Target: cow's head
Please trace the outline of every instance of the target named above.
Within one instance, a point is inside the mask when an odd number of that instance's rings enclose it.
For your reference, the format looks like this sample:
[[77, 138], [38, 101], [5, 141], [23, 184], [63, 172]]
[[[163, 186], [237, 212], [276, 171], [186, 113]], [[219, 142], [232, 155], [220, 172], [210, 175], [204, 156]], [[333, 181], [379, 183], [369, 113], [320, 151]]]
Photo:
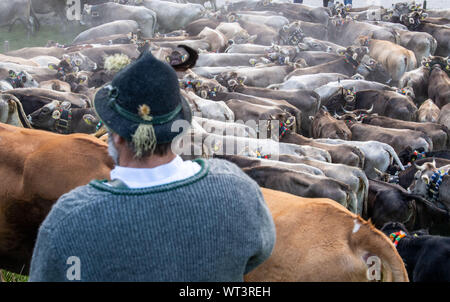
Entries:
[[86, 71], [93, 71], [97, 69], [97, 64], [89, 58], [80, 52], [74, 52], [72, 53], [63, 55], [62, 59], [58, 65], [52, 63], [48, 65], [49, 68], [57, 71], [57, 76], [59, 80], [65, 81], [67, 75], [73, 73], [77, 73], [83, 70]]
[[38, 129], [51, 130], [55, 130], [57, 121], [61, 119], [64, 112], [69, 111], [71, 107], [71, 103], [67, 102], [62, 102], [54, 100], [32, 113], [27, 117], [32, 126]]
[[225, 72], [215, 76], [215, 80], [223, 86], [227, 88], [228, 88], [229, 91], [233, 91], [237, 88], [244, 85], [246, 78], [247, 77], [238, 75], [236, 72]]
[[313, 38], [307, 37], [303, 39], [301, 43], [298, 43], [298, 46], [301, 51], [324, 51], [328, 52], [329, 50], [329, 45], [327, 45], [322, 41]]
[[345, 101], [348, 105], [353, 105], [356, 99], [356, 89], [353, 87], [349, 89], [343, 88], [342, 91], [343, 97]]
[[196, 94], [202, 98], [207, 99], [215, 98], [218, 92], [225, 92], [228, 90], [214, 79], [208, 79], [199, 77], [194, 74], [186, 74], [180, 82], [180, 87], [183, 89], [192, 90]]
[[246, 30], [242, 30], [238, 32], [235, 35], [230, 38], [229, 42], [230, 46], [232, 44], [239, 44], [254, 43], [254, 42], [257, 37], [257, 35], [249, 35], [249, 34]]
[[180, 64], [184, 62], [187, 56], [185, 53], [181, 53], [181, 51], [175, 50], [174, 50], [167, 56], [166, 57], [166, 61], [171, 65], [176, 65]]
[[305, 35], [301, 27], [299, 22], [293, 22], [288, 25], [284, 25], [279, 31], [279, 38], [283, 45], [290, 45], [295, 46], [302, 42], [305, 37]]
[[404, 165], [409, 164], [417, 160], [422, 159], [426, 157], [426, 153], [424, 148], [422, 147], [416, 150], [414, 150], [409, 146], [407, 146], [404, 150], [398, 153], [398, 156], [400, 160]]
[[417, 171], [414, 175], [413, 181], [408, 188], [408, 192], [425, 197], [428, 195], [429, 187], [433, 174], [437, 171], [435, 160], [432, 162], [427, 162], [420, 166], [419, 166], [414, 163], [415, 168], [416, 167]]
[[390, 173], [383, 172], [374, 167], [375, 174], [378, 176], [374, 179], [389, 183], [397, 183], [398, 181], [398, 176], [392, 175], [388, 174]]
[[391, 76], [381, 63], [379, 63], [368, 55], [365, 55], [361, 60], [359, 65], [356, 70], [356, 72], [362, 75], [366, 80], [371, 81], [375, 81], [380, 83], [389, 84], [392, 80]]
[[237, 22], [238, 20], [238, 15], [236, 13], [232, 12], [228, 14], [227, 17], [227, 21], [230, 23]]
[[13, 88], [31, 88], [38, 87], [39, 85], [28, 72], [24, 71], [21, 71], [17, 73], [13, 70], [9, 70], [8, 78], [5, 80], [10, 83]]
[[76, 71], [95, 71], [97, 68], [97, 64], [92, 60], [88, 57], [84, 55], [80, 52], [72, 52], [74, 53], [64, 54], [63, 56], [63, 60], [65, 60], [71, 65], [75, 72]]
[[387, 222], [389, 223], [385, 223], [381, 229], [380, 229], [385, 235], [389, 237], [391, 233], [392, 234], [398, 232], [403, 232], [407, 235], [409, 233], [405, 226], [401, 223], [399, 222]]
[[97, 5], [89, 5], [85, 4], [83, 9], [81, 18], [80, 23], [83, 25], [90, 26], [97, 26], [101, 24], [102, 22], [101, 12], [98, 7]]
[[326, 108], [321, 108], [313, 119], [313, 131], [315, 138], [325, 138], [336, 139], [351, 140], [352, 135], [350, 130], [344, 121], [338, 120], [331, 116]]
[[[289, 131], [293, 130], [296, 124], [296, 120], [294, 116], [287, 112], [278, 113], [273, 115], [271, 114], [267, 120], [267, 131], [266, 138], [271, 138], [278, 141]], [[278, 129], [278, 131], [274, 130]], [[261, 135], [261, 133], [258, 134]]]
[[421, 25], [422, 15], [420, 12], [415, 11], [408, 14], [404, 14], [400, 15], [399, 19], [401, 24], [405, 25], [409, 30], [415, 30]]
[[442, 70], [446, 71], [446, 73], [450, 76], [450, 57], [432, 56], [430, 55], [429, 57], [424, 57], [421, 62], [423, 66], [429, 70], [431, 73], [432, 68], [437, 65], [439, 65]]

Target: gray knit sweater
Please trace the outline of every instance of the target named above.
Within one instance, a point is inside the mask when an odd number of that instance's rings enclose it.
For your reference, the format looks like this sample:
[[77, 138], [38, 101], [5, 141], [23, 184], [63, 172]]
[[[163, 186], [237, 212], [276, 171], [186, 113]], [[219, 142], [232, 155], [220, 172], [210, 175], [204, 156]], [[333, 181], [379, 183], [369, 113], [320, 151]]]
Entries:
[[[242, 281], [244, 275], [266, 260], [271, 254], [275, 241], [275, 230], [273, 221], [258, 185], [232, 163], [216, 159], [200, 160], [201, 170], [191, 178], [165, 185], [140, 189], [119, 188], [105, 185], [104, 181], [94, 181], [87, 185], [75, 189], [61, 197], [53, 207], [40, 228], [32, 259], [29, 281], [68, 281], [68, 276], [74, 276], [74, 264], [79, 263], [80, 281]], [[78, 257], [79, 262], [67, 261], [72, 256]]]

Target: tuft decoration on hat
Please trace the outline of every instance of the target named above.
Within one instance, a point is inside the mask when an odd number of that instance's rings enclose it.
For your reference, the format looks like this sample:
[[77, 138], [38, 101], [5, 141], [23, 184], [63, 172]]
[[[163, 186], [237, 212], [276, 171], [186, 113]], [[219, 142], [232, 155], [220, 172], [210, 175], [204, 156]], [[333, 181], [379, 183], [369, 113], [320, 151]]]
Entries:
[[[144, 154], [147, 152], [153, 153], [156, 146], [157, 141], [155, 131], [152, 124], [147, 124], [141, 123], [138, 127], [135, 132], [132, 136], [132, 141], [135, 148], [136, 153], [136, 157], [140, 158]], [[151, 122], [152, 118], [150, 115], [150, 107], [146, 104], [141, 104], [138, 108], [138, 114], [143, 120]]]

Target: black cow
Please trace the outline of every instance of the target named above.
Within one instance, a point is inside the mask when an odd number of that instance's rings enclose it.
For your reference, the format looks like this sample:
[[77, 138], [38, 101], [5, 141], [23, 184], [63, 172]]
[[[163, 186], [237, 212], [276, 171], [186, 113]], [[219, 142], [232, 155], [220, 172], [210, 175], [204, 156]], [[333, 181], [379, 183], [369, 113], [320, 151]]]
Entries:
[[403, 232], [405, 237], [399, 239], [396, 247], [405, 264], [410, 281], [415, 282], [450, 282], [450, 238], [438, 236], [425, 235], [421, 236], [417, 236], [409, 234], [405, 226], [400, 223], [395, 223], [391, 222], [384, 225], [381, 230], [388, 236], [392, 235], [393, 238], [402, 237], [403, 235], [398, 236], [399, 232]]
[[404, 165], [406, 165], [420, 159], [427, 158], [434, 158], [432, 157], [446, 159], [450, 160], [450, 151], [448, 150], [444, 150], [428, 152], [425, 152], [423, 148], [420, 148], [416, 150], [412, 150], [412, 148], [408, 146], [406, 149], [399, 153], [398, 154], [399, 157], [401, 161]]
[[363, 219], [370, 219], [377, 228], [381, 228], [384, 224], [391, 221], [404, 223], [410, 229], [414, 230], [421, 229], [427, 229], [431, 234], [450, 235], [450, 216], [447, 210], [441, 208], [419, 196], [413, 195], [409, 193], [400, 186], [376, 180], [369, 180], [369, 191], [367, 205], [367, 213], [363, 213]]

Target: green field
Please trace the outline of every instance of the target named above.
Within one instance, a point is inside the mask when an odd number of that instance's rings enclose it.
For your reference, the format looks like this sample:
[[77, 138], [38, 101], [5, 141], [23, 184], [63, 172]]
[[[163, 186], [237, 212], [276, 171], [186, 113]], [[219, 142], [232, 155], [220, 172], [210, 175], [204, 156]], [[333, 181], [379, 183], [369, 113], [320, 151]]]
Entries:
[[79, 25], [70, 26], [65, 33], [61, 32], [60, 28], [47, 25], [42, 25], [40, 31], [28, 39], [26, 30], [22, 24], [17, 23], [9, 33], [8, 29], [4, 27], [0, 28], [0, 53], [4, 53], [5, 49], [4, 45], [4, 41], [9, 41], [9, 50], [16, 50], [24, 47], [45, 46], [50, 39], [61, 44], [69, 44], [78, 34], [87, 28]]

